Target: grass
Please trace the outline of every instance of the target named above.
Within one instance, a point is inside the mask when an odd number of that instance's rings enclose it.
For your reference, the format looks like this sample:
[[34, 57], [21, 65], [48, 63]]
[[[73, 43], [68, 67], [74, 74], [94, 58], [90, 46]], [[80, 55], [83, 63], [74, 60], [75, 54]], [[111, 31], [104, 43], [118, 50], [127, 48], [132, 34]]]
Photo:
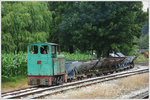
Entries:
[[6, 82], [2, 82], [1, 87], [2, 92], [5, 92], [18, 89], [23, 88], [30, 87], [27, 83], [27, 77], [25, 76], [18, 76], [13, 78], [15, 79], [12, 81]]
[[150, 59], [144, 56], [145, 55], [140, 54], [136, 59], [134, 62], [148, 62], [149, 60]]
[[75, 53], [71, 54], [66, 52], [61, 52], [61, 55], [62, 53], [65, 57], [67, 61], [70, 60], [87, 60], [94, 59], [94, 56], [92, 56], [88, 54]]
[[27, 76], [23, 75], [25, 76], [21, 75], [18, 75], [20, 76], [16, 76], [10, 77], [12, 76], [6, 77], [2, 76], [2, 83], [11, 82], [16, 82], [21, 79], [27, 78]]
[[4, 55], [3, 53], [1, 57], [2, 71], [2, 76], [3, 80], [6, 79], [7, 81], [8, 77], [23, 75], [26, 75], [27, 73], [27, 69], [26, 71], [27, 67], [27, 54], [22, 52], [21, 52], [17, 54], [9, 53], [11, 54], [4, 53]]
[[52, 99], [107, 99], [105, 98], [110, 99], [112, 99], [120, 97], [120, 95], [125, 94], [131, 93], [131, 91], [135, 90], [139, 90], [139, 89], [148, 87], [149, 85], [149, 77], [147, 73], [146, 74], [136, 75], [125, 78], [123, 78], [117, 81], [116, 80], [104, 83], [100, 83], [95, 85], [84, 87], [72, 90], [66, 91], [65, 93], [61, 93], [50, 96], [48, 96], [45, 98]]

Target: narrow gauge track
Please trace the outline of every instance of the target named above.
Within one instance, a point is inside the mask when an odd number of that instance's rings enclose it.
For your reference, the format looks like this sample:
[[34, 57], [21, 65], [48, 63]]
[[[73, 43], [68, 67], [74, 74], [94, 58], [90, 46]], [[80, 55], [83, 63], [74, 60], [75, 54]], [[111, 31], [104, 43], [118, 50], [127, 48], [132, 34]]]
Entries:
[[133, 96], [128, 99], [148, 99], [149, 97], [149, 91], [148, 90], [146, 91], [141, 93]]
[[34, 87], [30, 87], [16, 90], [5, 92], [1, 94], [1, 97], [3, 97], [11, 95], [16, 95], [22, 93], [31, 91], [35, 90], [39, 88], [40, 87], [36, 86]]
[[125, 72], [121, 72], [117, 73], [104, 76], [96, 77], [82, 80], [69, 83], [68, 83], [61, 85], [49, 87], [37, 88], [34, 87], [30, 89], [31, 88], [16, 91], [5, 93], [7, 94], [2, 94], [2, 98], [7, 99], [22, 98], [30, 98], [34, 99], [37, 98], [41, 98], [47, 95], [51, 95], [56, 93], [65, 91], [71, 89], [87, 86], [98, 83], [107, 81], [111, 80], [125, 77], [134, 75], [139, 74], [145, 73], [149, 72], [148, 68], [144, 68], [146, 69], [141, 69], [133, 71], [133, 70]]

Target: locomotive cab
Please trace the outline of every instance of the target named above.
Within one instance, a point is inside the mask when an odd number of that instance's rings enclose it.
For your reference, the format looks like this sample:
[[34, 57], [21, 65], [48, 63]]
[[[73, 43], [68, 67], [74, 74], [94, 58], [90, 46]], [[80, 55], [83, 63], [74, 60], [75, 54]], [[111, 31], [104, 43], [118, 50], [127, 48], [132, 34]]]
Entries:
[[54, 43], [32, 43], [34, 44], [29, 44], [27, 48], [27, 56], [28, 74], [28, 84], [31, 85], [54, 85], [59, 84], [65, 82], [67, 82], [67, 76], [65, 72], [65, 59], [64, 55], [58, 55], [57, 49], [58, 45]]

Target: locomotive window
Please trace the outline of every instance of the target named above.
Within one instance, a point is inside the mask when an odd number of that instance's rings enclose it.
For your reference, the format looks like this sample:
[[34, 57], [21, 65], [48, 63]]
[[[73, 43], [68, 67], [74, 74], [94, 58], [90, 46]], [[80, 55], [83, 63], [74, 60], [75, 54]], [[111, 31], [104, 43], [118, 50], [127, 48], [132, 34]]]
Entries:
[[32, 54], [37, 54], [38, 52], [38, 46], [34, 45], [33, 46], [29, 46], [29, 52]]
[[48, 45], [42, 45], [40, 48], [40, 53], [43, 54], [48, 54], [49, 50], [49, 49]]
[[52, 54], [56, 54], [56, 46], [51, 46], [51, 50]]

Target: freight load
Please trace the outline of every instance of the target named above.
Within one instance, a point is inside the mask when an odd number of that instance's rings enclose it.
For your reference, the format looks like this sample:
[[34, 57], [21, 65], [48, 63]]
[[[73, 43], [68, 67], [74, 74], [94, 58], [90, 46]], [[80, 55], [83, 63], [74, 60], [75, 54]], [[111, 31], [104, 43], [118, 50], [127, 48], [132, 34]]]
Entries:
[[92, 60], [85, 62], [80, 61], [76, 61], [66, 62], [66, 70], [68, 77], [69, 80], [72, 80], [76, 78], [79, 79], [81, 79], [85, 77], [99, 76], [100, 75], [110, 73], [117, 72], [121, 70], [123, 70], [129, 68], [133, 68], [134, 66], [133, 60], [134, 61], [136, 57], [137, 56], [126, 56], [121, 53], [116, 53], [118, 54], [109, 54], [111, 55], [107, 58], [105, 58], [98, 60]]

